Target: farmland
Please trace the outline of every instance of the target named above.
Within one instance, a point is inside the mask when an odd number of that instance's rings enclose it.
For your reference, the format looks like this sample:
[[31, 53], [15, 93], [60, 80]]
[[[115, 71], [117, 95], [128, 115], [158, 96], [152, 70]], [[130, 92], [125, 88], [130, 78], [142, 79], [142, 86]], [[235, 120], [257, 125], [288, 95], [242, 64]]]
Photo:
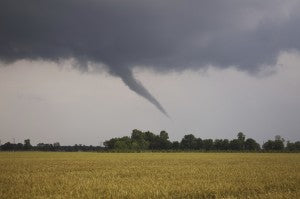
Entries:
[[94, 153], [76, 152], [72, 153], [58, 152], [1, 152], [0, 157], [0, 198], [298, 198], [300, 194], [300, 153], [295, 153], [166, 153]]

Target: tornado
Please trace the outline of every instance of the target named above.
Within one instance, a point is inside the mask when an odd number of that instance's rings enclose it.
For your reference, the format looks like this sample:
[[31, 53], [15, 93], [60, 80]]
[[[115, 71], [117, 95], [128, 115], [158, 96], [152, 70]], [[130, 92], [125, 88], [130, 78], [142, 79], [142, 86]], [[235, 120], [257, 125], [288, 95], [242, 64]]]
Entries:
[[132, 70], [127, 67], [118, 68], [114, 67], [110, 67], [110, 72], [112, 75], [120, 77], [124, 84], [128, 86], [130, 90], [131, 90], [137, 94], [144, 98], [154, 105], [157, 109], [167, 117], [170, 118], [169, 114], [167, 112], [159, 102], [143, 85], [140, 81], [135, 78], [132, 72]]

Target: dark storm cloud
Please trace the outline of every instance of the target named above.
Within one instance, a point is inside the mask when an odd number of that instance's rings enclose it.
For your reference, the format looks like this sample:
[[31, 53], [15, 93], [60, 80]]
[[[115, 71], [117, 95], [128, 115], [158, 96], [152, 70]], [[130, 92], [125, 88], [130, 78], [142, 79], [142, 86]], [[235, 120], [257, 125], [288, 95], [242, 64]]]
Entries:
[[239, 69], [251, 72], [257, 72], [262, 65], [275, 63], [277, 55], [282, 51], [292, 49], [300, 49], [299, 37], [300, 33], [299, 1], [261, 0], [227, 0], [221, 1], [211, 0], [207, 1], [193, 0], [182, 1], [178, 0], [147, 0], [143, 1], [135, 0], [30, 0], [23, 1], [14, 0], [0, 0], [0, 60], [7, 62], [11, 62], [21, 59], [40, 59], [52, 61], [68, 58], [76, 58], [83, 68], [87, 66], [84, 62], [104, 63], [112, 75], [119, 76], [129, 88], [150, 101], [160, 110], [166, 114], [165, 110], [153, 96], [134, 77], [132, 73], [132, 67], [150, 67], [159, 72], [180, 71], [187, 69], [197, 69], [209, 64], [221, 67], [235, 66]]

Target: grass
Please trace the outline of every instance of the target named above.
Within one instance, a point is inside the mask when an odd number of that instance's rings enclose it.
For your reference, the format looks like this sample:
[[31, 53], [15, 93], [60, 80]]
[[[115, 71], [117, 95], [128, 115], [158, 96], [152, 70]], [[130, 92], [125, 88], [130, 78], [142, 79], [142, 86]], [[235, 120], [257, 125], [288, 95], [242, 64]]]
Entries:
[[72, 153], [54, 152], [1, 152], [0, 157], [0, 199], [15, 198], [300, 198], [300, 154], [266, 153], [152, 153], [94, 153], [76, 152]]

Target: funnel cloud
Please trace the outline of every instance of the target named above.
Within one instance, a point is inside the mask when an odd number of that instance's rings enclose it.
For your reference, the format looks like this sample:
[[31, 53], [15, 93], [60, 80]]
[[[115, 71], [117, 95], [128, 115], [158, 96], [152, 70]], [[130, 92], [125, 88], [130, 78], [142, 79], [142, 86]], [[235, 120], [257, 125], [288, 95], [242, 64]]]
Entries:
[[168, 114], [162, 106], [132, 73], [133, 67], [146, 68], [159, 73], [176, 72], [187, 70], [198, 70], [209, 65], [221, 68], [233, 67], [252, 74], [256, 74], [267, 66], [274, 65], [280, 53], [291, 50], [300, 50], [299, 36], [300, 32], [300, 2], [296, 0], [285, 1], [277, 0], [247, 0], [243, 1], [233, 0], [212, 0], [208, 1], [190, 0], [185, 1], [177, 0], [147, 0], [143, 1], [135, 0], [47, 0], [43, 1], [33, 0], [22, 1], [16, 0], [0, 0], [0, 61], [8, 64], [22, 59], [33, 60], [58, 61], [71, 58], [78, 61], [80, 70], [87, 70], [88, 63], [105, 64], [110, 74], [121, 78], [124, 83], [133, 91], [148, 100], [167, 116]]
[[166, 116], [169, 117], [168, 113], [166, 111], [162, 106], [151, 94], [142, 84], [142, 83], [135, 78], [131, 70], [125, 67], [120, 70], [122, 71], [118, 70], [114, 72], [111, 72], [111, 74], [114, 74], [120, 77], [125, 84], [133, 91], [146, 99], [151, 103], [160, 111]]

